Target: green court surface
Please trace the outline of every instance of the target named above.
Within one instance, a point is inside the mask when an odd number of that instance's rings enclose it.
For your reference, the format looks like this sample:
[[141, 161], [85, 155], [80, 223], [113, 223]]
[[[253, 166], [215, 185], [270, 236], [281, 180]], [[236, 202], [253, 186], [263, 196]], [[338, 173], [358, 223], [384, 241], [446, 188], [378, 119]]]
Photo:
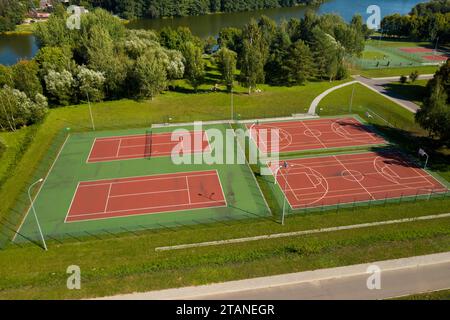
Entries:
[[382, 41], [381, 42], [373, 41], [370, 44], [366, 44], [365, 50], [360, 58], [355, 59], [355, 63], [362, 69], [394, 68], [403, 67], [414, 67], [430, 65], [436, 65], [445, 61], [446, 55], [444, 52], [439, 51], [435, 52], [431, 49], [419, 46], [411, 46], [411, 43], [404, 43], [398, 42], [395, 46]]
[[[36, 197], [35, 208], [45, 236], [50, 239], [55, 238], [81, 237], [148, 229], [169, 228], [237, 219], [244, 219], [270, 217], [271, 213], [260, 190], [255, 178], [247, 164], [187, 164], [175, 165], [170, 157], [152, 157], [141, 159], [135, 159], [93, 163], [86, 163], [94, 140], [101, 137], [122, 136], [141, 134], [147, 134], [145, 129], [101, 132], [75, 133], [69, 135], [59, 155]], [[136, 177], [209, 170], [217, 170], [227, 206], [148, 214], [131, 215], [127, 216], [65, 223], [66, 217], [79, 182], [131, 177]], [[14, 241], [36, 240], [38, 236], [38, 229], [31, 210], [29, 211], [24, 220]], [[203, 130], [215, 128], [224, 135], [226, 130], [232, 128], [227, 124], [222, 125], [204, 126]], [[156, 129], [152, 129], [154, 134], [173, 131], [176, 127], [164, 127]], [[235, 144], [234, 148], [236, 153], [243, 151]], [[182, 129], [193, 130], [193, 127], [186, 126]], [[219, 158], [223, 157], [219, 154], [214, 154]]]

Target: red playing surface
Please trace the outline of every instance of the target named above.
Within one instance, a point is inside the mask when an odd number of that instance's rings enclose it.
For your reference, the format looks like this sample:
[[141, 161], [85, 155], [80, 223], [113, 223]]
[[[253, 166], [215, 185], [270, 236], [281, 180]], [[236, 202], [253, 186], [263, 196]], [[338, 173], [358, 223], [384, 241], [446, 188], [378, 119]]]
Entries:
[[[373, 200], [382, 200], [386, 198], [395, 198], [428, 194], [432, 192], [444, 192], [448, 189], [425, 171], [409, 163], [399, 154], [387, 155], [382, 155], [378, 153], [368, 152], [368, 153], [297, 159], [287, 161], [289, 165], [287, 169], [283, 168], [277, 173], [277, 180], [281, 189], [285, 194], [292, 208], [317, 207], [324, 205], [333, 205]], [[279, 165], [273, 162], [271, 168], [274, 173]]]
[[123, 136], [99, 138], [95, 139], [90, 154], [88, 158], [88, 162], [100, 162], [116, 160], [135, 159], [140, 159], [149, 157], [170, 156], [173, 149], [182, 141], [183, 145], [183, 150], [187, 150], [191, 153], [200, 153], [209, 150], [209, 143], [205, 132], [201, 131], [194, 131], [187, 134], [178, 134], [179, 141], [171, 141], [172, 137], [172, 133], [160, 133], [152, 134], [150, 138], [147, 134], [139, 135]]
[[365, 125], [353, 118], [342, 118], [340, 119], [327, 119], [266, 123], [247, 125], [251, 132], [253, 140], [258, 141], [257, 145], [261, 152], [266, 153], [272, 149], [271, 136], [276, 136], [276, 132], [271, 133], [273, 129], [279, 129], [279, 148], [280, 152], [290, 152], [317, 149], [335, 148], [340, 147], [370, 145], [385, 144], [385, 140], [369, 130]]
[[83, 221], [144, 214], [148, 214], [225, 206], [226, 202], [217, 171], [198, 171], [196, 172], [167, 174], [150, 176], [104, 180], [88, 182], [80, 182], [75, 193], [70, 209], [66, 218], [66, 222]]
[[449, 58], [445, 56], [435, 55], [431, 55], [429, 56], [423, 56], [423, 58], [431, 61], [445, 61]]
[[404, 48], [400, 48], [400, 50], [409, 53], [422, 53], [433, 52], [433, 50], [432, 49], [417, 47], [406, 47]]

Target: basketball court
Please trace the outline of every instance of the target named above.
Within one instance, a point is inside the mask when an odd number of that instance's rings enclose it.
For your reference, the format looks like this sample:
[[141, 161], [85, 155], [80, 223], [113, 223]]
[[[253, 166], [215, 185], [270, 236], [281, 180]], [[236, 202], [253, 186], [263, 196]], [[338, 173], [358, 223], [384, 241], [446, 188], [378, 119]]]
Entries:
[[293, 209], [318, 207], [376, 200], [384, 200], [396, 198], [413, 197], [434, 193], [447, 192], [447, 188], [427, 172], [408, 161], [399, 153], [384, 154], [371, 152], [366, 153], [334, 155], [312, 158], [291, 159], [286, 161], [287, 167], [278, 163], [271, 164], [272, 171], [276, 177], [277, 182], [284, 195]]
[[366, 125], [363, 124], [354, 118], [349, 117], [347, 118], [335, 118], [312, 120], [247, 124], [247, 128], [251, 131], [252, 140], [256, 143], [260, 151], [267, 154], [272, 148], [271, 140], [272, 130], [278, 130], [279, 138], [279, 149], [281, 153], [296, 152], [300, 151], [361, 146], [377, 145], [386, 144], [385, 140], [374, 132]]

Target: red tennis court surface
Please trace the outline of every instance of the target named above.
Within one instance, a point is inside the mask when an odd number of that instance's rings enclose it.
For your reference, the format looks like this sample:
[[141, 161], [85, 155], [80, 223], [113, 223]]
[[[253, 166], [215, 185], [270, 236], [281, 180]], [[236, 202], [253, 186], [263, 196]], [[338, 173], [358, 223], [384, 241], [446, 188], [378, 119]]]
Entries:
[[318, 149], [334, 148], [352, 146], [377, 145], [387, 143], [384, 139], [372, 132], [369, 128], [353, 118], [308, 120], [300, 121], [277, 122], [254, 124], [248, 124], [246, 128], [251, 129], [252, 140], [257, 141], [258, 147], [262, 153], [266, 153], [271, 150], [273, 144], [270, 138], [274, 129], [278, 129], [279, 139], [279, 148], [280, 152], [291, 152]]
[[[381, 155], [377, 153], [370, 152], [366, 153], [341, 155], [288, 160], [288, 167], [278, 170], [277, 180], [281, 189], [284, 193], [292, 208], [317, 207], [324, 205], [333, 205], [374, 200], [380, 200], [428, 194], [432, 192], [444, 192], [448, 189], [425, 171], [408, 162], [400, 154], [388, 155]], [[272, 172], [277, 173], [278, 164], [275, 163], [271, 165]]]
[[423, 56], [423, 58], [431, 61], [445, 61], [449, 58], [448, 57], [440, 55], [432, 55], [428, 56]]
[[65, 221], [70, 222], [121, 217], [144, 214], [151, 214], [176, 211], [227, 206], [217, 171], [198, 171], [196, 172], [167, 174], [150, 176], [114, 179], [79, 183]]
[[401, 51], [409, 53], [426, 53], [433, 52], [433, 50], [428, 48], [416, 47], [403, 47], [405, 48], [400, 48]]
[[117, 160], [136, 159], [151, 157], [170, 156], [173, 149], [182, 141], [183, 146], [183, 150], [187, 150], [191, 153], [201, 153], [209, 150], [209, 143], [205, 131], [194, 131], [187, 134], [177, 133], [177, 137], [180, 141], [172, 141], [172, 133], [163, 133], [121, 136], [114, 137], [96, 138], [92, 146], [87, 162], [91, 163]]

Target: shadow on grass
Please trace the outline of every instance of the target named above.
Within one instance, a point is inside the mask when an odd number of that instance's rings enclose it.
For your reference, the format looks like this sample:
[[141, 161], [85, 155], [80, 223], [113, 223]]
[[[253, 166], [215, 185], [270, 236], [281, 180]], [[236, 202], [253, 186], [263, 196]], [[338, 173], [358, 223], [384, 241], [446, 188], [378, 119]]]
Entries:
[[[381, 133], [390, 141], [401, 147], [403, 151], [417, 159], [419, 148], [422, 148], [429, 154], [430, 160], [428, 167], [433, 171], [445, 172], [450, 170], [450, 155], [443, 152], [448, 149], [444, 142], [427, 136], [418, 135], [408, 131], [392, 127], [373, 124], [374, 128]], [[376, 152], [385, 152], [390, 150], [394, 150], [396, 146], [389, 148], [372, 148]]]
[[427, 92], [425, 87], [420, 85], [410, 84], [393, 83], [382, 85], [385, 90], [385, 94], [395, 98], [406, 99], [415, 102], [420, 102]]

